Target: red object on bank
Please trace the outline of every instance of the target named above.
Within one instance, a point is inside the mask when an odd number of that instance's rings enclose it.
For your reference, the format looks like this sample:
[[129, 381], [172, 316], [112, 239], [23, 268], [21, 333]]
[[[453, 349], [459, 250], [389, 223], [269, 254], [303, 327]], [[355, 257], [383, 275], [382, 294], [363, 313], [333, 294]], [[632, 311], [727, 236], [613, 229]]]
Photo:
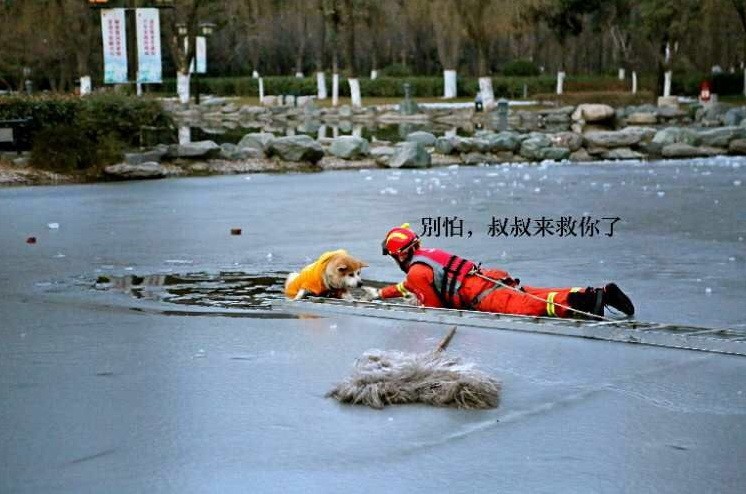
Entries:
[[29, 237], [26, 239], [26, 243], [29, 244], [36, 244], [37, 240], [36, 237]]
[[699, 97], [700, 101], [706, 102], [710, 101], [711, 97], [711, 89], [709, 81], [703, 81], [700, 86], [700, 93]]

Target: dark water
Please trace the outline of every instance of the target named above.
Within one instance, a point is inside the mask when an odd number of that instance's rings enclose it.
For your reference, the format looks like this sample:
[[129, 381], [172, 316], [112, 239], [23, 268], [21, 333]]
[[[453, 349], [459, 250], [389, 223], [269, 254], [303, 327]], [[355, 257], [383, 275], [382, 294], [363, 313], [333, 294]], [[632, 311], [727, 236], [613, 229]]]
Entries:
[[138, 299], [154, 300], [169, 304], [222, 308], [253, 309], [270, 309], [272, 301], [283, 296], [283, 286], [285, 275], [279, 274], [254, 275], [240, 272], [223, 272], [213, 273], [201, 272], [197, 273], [114, 276], [116, 277], [100, 276], [93, 286], [98, 290], [107, 290], [129, 295]]

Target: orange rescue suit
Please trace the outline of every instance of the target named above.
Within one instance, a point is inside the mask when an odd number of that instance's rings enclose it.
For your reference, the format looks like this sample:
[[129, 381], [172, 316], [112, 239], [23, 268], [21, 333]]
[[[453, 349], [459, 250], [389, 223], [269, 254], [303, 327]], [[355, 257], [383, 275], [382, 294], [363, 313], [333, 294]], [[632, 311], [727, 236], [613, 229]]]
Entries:
[[[381, 291], [381, 298], [386, 299], [406, 296], [410, 293], [414, 294], [422, 305], [427, 307], [463, 309], [499, 313], [534, 316], [573, 317], [573, 312], [560, 306], [572, 306], [569, 299], [571, 293], [585, 293], [588, 289], [580, 288], [544, 288], [523, 286], [518, 290], [502, 287], [493, 290], [496, 284], [473, 274], [468, 275], [463, 279], [453, 304], [449, 305], [443, 302], [443, 298], [435, 282], [436, 276], [432, 267], [420, 262], [413, 262], [408, 268], [406, 278], [402, 283], [385, 287]], [[518, 286], [518, 281], [510, 277], [508, 272], [495, 269], [481, 269], [480, 274], [489, 278], [499, 280], [510, 286]], [[416, 259], [420, 250], [414, 253], [413, 259]]]

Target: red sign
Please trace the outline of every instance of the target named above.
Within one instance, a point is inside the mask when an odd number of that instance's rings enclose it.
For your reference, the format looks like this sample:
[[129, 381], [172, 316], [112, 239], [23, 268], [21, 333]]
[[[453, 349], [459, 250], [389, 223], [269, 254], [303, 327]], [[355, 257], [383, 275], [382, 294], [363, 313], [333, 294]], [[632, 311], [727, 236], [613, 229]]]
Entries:
[[703, 81], [700, 86], [700, 94], [699, 98], [701, 102], [706, 102], [710, 101], [711, 97], [711, 90], [709, 81]]

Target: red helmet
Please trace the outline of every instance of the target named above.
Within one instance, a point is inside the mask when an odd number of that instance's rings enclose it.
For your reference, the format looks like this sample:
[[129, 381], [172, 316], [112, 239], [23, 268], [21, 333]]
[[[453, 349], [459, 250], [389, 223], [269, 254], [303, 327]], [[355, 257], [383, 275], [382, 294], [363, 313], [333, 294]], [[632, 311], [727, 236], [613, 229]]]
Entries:
[[383, 255], [398, 255], [406, 251], [411, 248], [420, 240], [419, 236], [409, 228], [410, 224], [406, 223], [401, 226], [391, 229], [387, 234], [382, 244], [382, 251]]

